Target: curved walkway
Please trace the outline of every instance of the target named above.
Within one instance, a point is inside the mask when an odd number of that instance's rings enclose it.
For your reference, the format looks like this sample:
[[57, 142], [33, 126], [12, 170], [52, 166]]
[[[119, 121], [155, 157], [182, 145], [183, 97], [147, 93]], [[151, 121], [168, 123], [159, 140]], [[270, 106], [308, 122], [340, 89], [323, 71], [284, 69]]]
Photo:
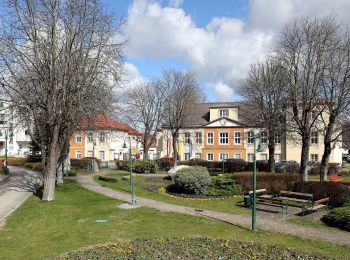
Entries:
[[[288, 234], [307, 238], [324, 240], [326, 241], [350, 246], [350, 233], [338, 231], [325, 230], [302, 226], [290, 224], [282, 220], [270, 219], [263, 218], [258, 216], [257, 219], [257, 225], [260, 229]], [[251, 215], [236, 215], [208, 210], [199, 210], [194, 208], [172, 204], [140, 197], [137, 197], [137, 205], [145, 206], [157, 209], [163, 211], [167, 211], [198, 216], [211, 218], [233, 224], [250, 228], [251, 222]], [[126, 202], [130, 203], [131, 199], [130, 194], [114, 190], [100, 185], [93, 180], [93, 175], [78, 175], [77, 180], [82, 186], [92, 191]]]

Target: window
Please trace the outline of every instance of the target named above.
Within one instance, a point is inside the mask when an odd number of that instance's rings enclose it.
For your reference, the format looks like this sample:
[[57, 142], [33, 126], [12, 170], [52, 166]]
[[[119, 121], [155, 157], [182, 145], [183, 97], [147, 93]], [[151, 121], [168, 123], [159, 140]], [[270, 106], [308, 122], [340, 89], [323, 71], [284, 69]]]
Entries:
[[253, 162], [254, 160], [254, 154], [248, 154], [248, 162]]
[[311, 144], [317, 144], [318, 142], [318, 133], [316, 132], [312, 132], [311, 135]]
[[264, 144], [268, 143], [267, 142], [267, 137], [266, 132], [261, 132], [260, 134], [261, 138], [261, 142]]
[[239, 153], [235, 153], [234, 156], [235, 159], [241, 159], [241, 154]]
[[119, 160], [119, 153], [114, 153], [114, 160]]
[[214, 133], [207, 133], [207, 143], [208, 145], [212, 145], [214, 142]]
[[100, 134], [99, 141], [100, 139], [100, 143], [105, 143], [105, 134], [106, 133], [102, 132]]
[[228, 113], [229, 115], [228, 110], [229, 109], [221, 109], [223, 110], [219, 110], [219, 117], [228, 117]]
[[88, 143], [93, 143], [93, 134], [94, 133], [90, 132], [88, 134]]
[[219, 133], [219, 144], [228, 144], [229, 142], [228, 136], [228, 132], [221, 132], [223, 133]]
[[93, 157], [93, 151], [88, 151], [87, 153], [87, 157]]
[[0, 124], [5, 124], [5, 114], [0, 114]]
[[260, 156], [261, 160], [267, 160], [267, 154], [261, 154]]
[[209, 161], [213, 161], [214, 160], [213, 157], [213, 153], [208, 153], [207, 156], [207, 160]]
[[281, 142], [280, 135], [278, 134], [276, 134], [274, 140], [275, 144], [280, 144]]
[[197, 159], [201, 159], [201, 153], [195, 153], [195, 158]]
[[254, 142], [254, 133], [252, 132], [248, 132], [248, 136], [247, 140], [248, 144], [253, 144]]
[[77, 159], [81, 159], [82, 158], [82, 154], [81, 151], [76, 151], [76, 157]]
[[280, 161], [281, 163], [281, 154], [275, 154], [274, 156], [275, 162], [279, 163]]
[[82, 137], [81, 133], [76, 133], [76, 143], [81, 143], [82, 139]]
[[234, 141], [235, 144], [240, 144], [241, 142], [241, 134], [242, 133], [238, 132], [233, 133], [235, 134]]
[[105, 152], [104, 151], [100, 151], [99, 154], [99, 158], [100, 160], [104, 160], [105, 158]]
[[311, 161], [316, 162], [318, 161], [318, 154], [311, 154]]
[[13, 144], [13, 137], [14, 135], [12, 131], [10, 131], [9, 134], [9, 144]]
[[185, 133], [184, 143], [186, 144], [190, 144], [190, 133], [186, 132], [188, 133]]
[[220, 153], [220, 161], [222, 161], [228, 159], [228, 153]]
[[196, 132], [196, 144], [201, 144], [202, 142], [202, 133], [200, 132]]
[[186, 162], [187, 161], [190, 160], [190, 154], [189, 153], [184, 153]]
[[29, 135], [29, 130], [25, 130], [24, 134], [27, 135]]

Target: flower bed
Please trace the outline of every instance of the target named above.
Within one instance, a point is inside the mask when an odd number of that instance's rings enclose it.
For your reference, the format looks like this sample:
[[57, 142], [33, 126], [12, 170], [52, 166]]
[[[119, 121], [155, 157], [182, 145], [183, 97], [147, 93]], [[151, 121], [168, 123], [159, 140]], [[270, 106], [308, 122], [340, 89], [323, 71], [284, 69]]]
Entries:
[[283, 248], [273, 245], [268, 245], [253, 241], [243, 241], [219, 239], [201, 238], [142, 238], [131, 241], [127, 241], [95, 246], [80, 250], [60, 255], [55, 259], [223, 259], [302, 259], [306, 260], [311, 259], [330, 259], [321, 255], [313, 255], [293, 249], [287, 248]]

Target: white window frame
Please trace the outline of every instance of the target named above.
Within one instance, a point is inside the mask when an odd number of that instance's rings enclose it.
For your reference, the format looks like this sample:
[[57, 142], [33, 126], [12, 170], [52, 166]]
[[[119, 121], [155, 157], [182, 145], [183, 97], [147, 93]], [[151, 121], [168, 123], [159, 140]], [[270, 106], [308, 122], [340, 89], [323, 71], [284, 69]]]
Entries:
[[87, 150], [87, 157], [93, 157], [93, 151], [89, 150], [88, 152]]
[[310, 154], [310, 160], [314, 162], [318, 162], [318, 154]]
[[[275, 160], [276, 164], [277, 163], [281, 162], [282, 158], [282, 155], [279, 153], [275, 154], [277, 153], [274, 154]], [[277, 157], [279, 157], [278, 161], [277, 158]]]
[[82, 159], [82, 152], [79, 150], [77, 150], [76, 153], [76, 159]]
[[[250, 153], [249, 152], [247, 156], [248, 162], [254, 162], [254, 154]], [[251, 160], [250, 158], [251, 156]]]
[[[214, 145], [214, 132], [207, 132], [207, 145]], [[209, 137], [210, 133], [212, 135], [213, 136]], [[211, 142], [208, 141], [211, 140]]]
[[228, 159], [229, 155], [228, 153], [220, 153], [219, 156], [219, 160], [222, 161]]
[[201, 159], [202, 155], [201, 153], [195, 153], [195, 158], [197, 159]]
[[[219, 141], [219, 145], [229, 145], [229, 132], [220, 132], [219, 135], [219, 139], [218, 139]], [[227, 134], [227, 136], [220, 136], [223, 134]], [[221, 142], [225, 140], [228, 142]]]
[[88, 132], [87, 137], [87, 142], [89, 143], [93, 143], [93, 133], [92, 132]]
[[242, 159], [241, 153], [235, 153], [234, 155], [234, 159]]
[[279, 134], [276, 134], [274, 138], [275, 145], [276, 144], [281, 144], [281, 139]]
[[247, 134], [247, 143], [249, 144], [253, 144], [254, 142], [254, 132], [253, 131], [249, 131]]
[[200, 132], [196, 132], [196, 144], [202, 144], [202, 133]]
[[76, 143], [82, 143], [82, 136], [81, 132], [77, 132], [76, 135], [76, 141], [75, 139]]
[[241, 132], [234, 132], [234, 144], [241, 144]]
[[191, 136], [190, 132], [185, 132], [184, 135], [184, 143], [186, 144], [190, 144], [191, 138]]
[[[105, 151], [99, 151], [99, 159], [101, 160], [105, 160]], [[102, 155], [104, 156], [101, 156]]]
[[[261, 154], [260, 155], [260, 159], [263, 160], [268, 160], [268, 155], [265, 153]], [[265, 159], [262, 158], [265, 157]]]
[[311, 132], [310, 141], [311, 144], [318, 144], [318, 132], [314, 131], [315, 132]]
[[[101, 143], [105, 143], [106, 141], [106, 136], [104, 132], [100, 132], [99, 137], [99, 142]], [[101, 138], [102, 137], [104, 138]]]
[[[210, 161], [214, 161], [214, 157], [213, 153], [207, 153], [207, 160]], [[211, 157], [211, 158], [210, 159], [210, 157]]]
[[229, 115], [229, 110], [227, 109], [219, 109], [219, 117], [228, 117]]
[[190, 159], [190, 153], [184, 153], [184, 159], [185, 161], [189, 161]]

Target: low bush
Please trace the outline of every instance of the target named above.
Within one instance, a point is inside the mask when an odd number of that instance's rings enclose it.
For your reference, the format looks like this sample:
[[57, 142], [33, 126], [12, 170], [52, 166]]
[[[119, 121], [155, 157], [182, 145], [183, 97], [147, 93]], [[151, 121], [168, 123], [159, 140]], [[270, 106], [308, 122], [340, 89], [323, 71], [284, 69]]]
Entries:
[[344, 206], [346, 207], [335, 208], [328, 212], [328, 214], [323, 217], [322, 220], [324, 222], [328, 225], [337, 227], [344, 230], [350, 231], [350, 206]]
[[34, 170], [42, 170], [43, 168], [42, 163], [40, 162], [28, 162], [24, 164], [23, 167], [28, 168]]
[[302, 252], [295, 249], [279, 247], [275, 245], [268, 245], [253, 241], [245, 241], [221, 239], [199, 238], [192, 238], [141, 238], [131, 241], [125, 241], [109, 244], [99, 245], [59, 255], [55, 258], [56, 260], [71, 259], [221, 259], [225, 260], [232, 259], [276, 259], [280, 260], [284, 259], [323, 260], [330, 258], [322, 255], [312, 255], [306, 252]]
[[[8, 164], [8, 165], [13, 166], [22, 166], [27, 162], [27, 158], [21, 157], [9, 157], [7, 158]], [[1, 162], [5, 160], [5, 157], [0, 157], [0, 160]]]
[[[144, 160], [146, 161], [140, 160], [135, 160], [137, 161], [132, 161], [132, 171], [138, 173], [143, 173], [147, 174], [150, 173], [155, 173], [158, 171], [159, 167], [156, 161], [150, 160]], [[120, 164], [119, 168], [122, 170], [129, 171], [130, 163], [129, 159], [128, 161], [122, 161]]]
[[[257, 189], [265, 189], [270, 192], [274, 193], [278, 193], [282, 190], [289, 190], [293, 188], [295, 182], [300, 181], [300, 174], [282, 173], [257, 173]], [[238, 184], [242, 185], [244, 191], [247, 192], [253, 189], [253, 172], [247, 172], [243, 173], [236, 173], [231, 176], [236, 180]]]
[[67, 172], [68, 176], [76, 176], [78, 172], [79, 168], [75, 166], [71, 166], [69, 171]]
[[247, 165], [247, 164], [244, 160], [236, 159], [228, 159], [230, 160], [224, 162], [216, 161], [197, 160], [191, 161], [180, 161], [179, 160], [178, 165], [197, 166], [205, 167], [211, 172], [218, 171], [222, 172], [224, 167], [224, 172], [232, 173], [233, 172], [240, 172], [245, 170]]
[[350, 188], [340, 183], [328, 182], [312, 182], [296, 182], [292, 190], [296, 192], [311, 193], [314, 195], [314, 199], [318, 200], [327, 197], [330, 199], [329, 204], [330, 206], [337, 207], [342, 206], [346, 202], [346, 198], [350, 195]]
[[88, 157], [86, 157], [82, 159], [71, 159], [71, 166], [78, 167], [80, 169], [88, 169], [91, 163], [91, 160], [95, 160], [97, 163], [100, 168], [100, 166], [101, 160], [100, 160], [96, 158]]
[[[269, 169], [268, 165], [268, 161], [264, 160], [257, 160], [256, 163], [257, 171], [262, 172], [267, 172]], [[245, 168], [245, 171], [253, 171], [254, 169], [254, 162], [248, 162]]]
[[[329, 163], [328, 166], [328, 174], [330, 175], [335, 174], [339, 174], [341, 172], [341, 168], [338, 163]], [[320, 162], [317, 162], [313, 164], [311, 168], [308, 172], [309, 175], [318, 175], [320, 174], [321, 164]]]
[[236, 181], [229, 175], [224, 175], [220, 176], [214, 177], [213, 176], [211, 184], [208, 186], [207, 190], [206, 195], [213, 196], [225, 196], [242, 195], [242, 186], [236, 183]]
[[102, 181], [111, 182], [116, 183], [117, 182], [117, 178], [104, 176], [99, 176], [98, 179]]
[[208, 171], [205, 167], [196, 166], [192, 167], [184, 168], [178, 171], [174, 176], [175, 187], [177, 188], [179, 192], [182, 192], [192, 194], [205, 194], [207, 189], [207, 188], [211, 182], [211, 178]]

